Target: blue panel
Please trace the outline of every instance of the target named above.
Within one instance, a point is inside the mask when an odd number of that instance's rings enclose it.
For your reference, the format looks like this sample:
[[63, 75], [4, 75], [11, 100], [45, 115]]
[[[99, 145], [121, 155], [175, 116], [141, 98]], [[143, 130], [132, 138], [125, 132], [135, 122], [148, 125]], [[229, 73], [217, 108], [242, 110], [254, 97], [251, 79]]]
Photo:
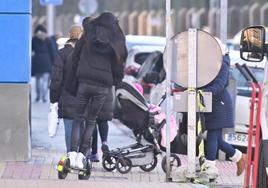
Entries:
[[31, 13], [32, 1], [30, 0], [2, 0], [0, 4], [0, 14], [3, 13]]
[[30, 63], [31, 51], [30, 47], [31, 39], [31, 28], [30, 30], [31, 22], [31, 16], [26, 14], [26, 15], [21, 14], [13, 15], [0, 15], [0, 29], [1, 27], [0, 34], [1, 38], [0, 47], [0, 82], [29, 82], [30, 78]]

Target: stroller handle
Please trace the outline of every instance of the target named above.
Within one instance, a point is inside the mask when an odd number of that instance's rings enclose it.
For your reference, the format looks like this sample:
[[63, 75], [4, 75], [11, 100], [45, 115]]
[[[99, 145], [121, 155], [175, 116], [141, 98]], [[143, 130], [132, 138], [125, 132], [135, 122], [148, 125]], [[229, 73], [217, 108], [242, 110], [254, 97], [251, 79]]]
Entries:
[[158, 104], [156, 105], [159, 106], [163, 103], [166, 98], [166, 91], [162, 96]]

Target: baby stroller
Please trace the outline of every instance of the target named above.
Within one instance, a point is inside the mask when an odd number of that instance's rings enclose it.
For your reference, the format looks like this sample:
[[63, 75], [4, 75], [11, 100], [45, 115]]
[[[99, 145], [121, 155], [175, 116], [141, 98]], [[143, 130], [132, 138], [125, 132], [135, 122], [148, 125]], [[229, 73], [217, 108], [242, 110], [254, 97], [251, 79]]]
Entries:
[[[102, 162], [103, 168], [108, 171], [112, 171], [116, 169], [123, 174], [128, 173], [132, 167], [140, 167], [144, 171], [148, 172], [153, 170], [157, 165], [157, 155], [163, 153], [159, 145], [160, 130], [166, 123], [165, 118], [160, 122], [155, 122], [155, 116], [161, 112], [157, 110], [156, 111], [150, 110], [150, 108], [143, 97], [132, 83], [123, 82], [117, 87], [116, 94], [118, 103], [121, 113], [121, 117], [120, 119], [126, 126], [132, 130], [136, 138], [137, 143], [105, 152]], [[174, 154], [171, 154], [171, 162], [170, 166], [174, 168], [180, 166], [181, 162], [178, 156]], [[162, 168], [165, 173], [166, 170], [166, 156], [162, 160]], [[161, 101], [161, 103], [164, 99], [164, 96]]]

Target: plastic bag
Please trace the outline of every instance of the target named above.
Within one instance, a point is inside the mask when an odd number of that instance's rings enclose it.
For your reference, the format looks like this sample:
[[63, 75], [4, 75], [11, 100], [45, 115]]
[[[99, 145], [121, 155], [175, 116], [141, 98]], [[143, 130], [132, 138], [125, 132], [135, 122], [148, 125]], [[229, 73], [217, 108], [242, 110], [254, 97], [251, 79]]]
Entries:
[[56, 135], [59, 123], [58, 112], [58, 103], [51, 103], [50, 105], [50, 109], [48, 115], [48, 131], [49, 137], [54, 137]]

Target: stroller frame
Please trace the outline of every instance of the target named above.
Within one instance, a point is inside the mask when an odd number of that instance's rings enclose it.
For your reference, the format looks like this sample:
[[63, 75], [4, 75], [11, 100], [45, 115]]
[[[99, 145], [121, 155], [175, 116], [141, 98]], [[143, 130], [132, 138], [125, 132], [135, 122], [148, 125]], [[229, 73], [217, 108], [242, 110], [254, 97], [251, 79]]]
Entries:
[[[149, 119], [147, 127], [139, 133], [136, 136], [137, 143], [122, 147], [114, 149], [110, 151], [105, 152], [103, 157], [102, 164], [105, 170], [110, 171], [117, 169], [120, 173], [124, 174], [129, 172], [132, 167], [140, 167], [144, 171], [149, 172], [153, 170], [157, 165], [157, 155], [162, 153], [161, 149], [155, 136], [155, 133], [159, 132], [165, 123], [165, 119], [159, 124], [155, 124], [153, 120], [154, 116], [160, 112], [149, 112]], [[142, 102], [132, 98], [130, 93], [123, 89], [119, 89], [116, 91], [116, 95], [119, 99], [123, 94], [125, 99], [129, 100], [133, 103], [140, 107], [143, 111], [148, 111], [147, 105]], [[181, 162], [178, 156], [172, 153], [171, 167], [175, 165], [177, 167], [181, 165]], [[142, 144], [143, 137], [146, 141], [146, 139], [144, 134], [146, 131], [151, 138], [152, 143], [148, 143]], [[166, 156], [162, 160], [162, 168], [165, 173], [166, 171]], [[134, 91], [136, 90], [134, 86], [130, 83], [124, 82], [124, 84], [129, 85], [126, 87], [133, 87]], [[165, 94], [161, 99], [159, 105], [165, 100]], [[136, 91], [140, 96], [140, 94]]]

